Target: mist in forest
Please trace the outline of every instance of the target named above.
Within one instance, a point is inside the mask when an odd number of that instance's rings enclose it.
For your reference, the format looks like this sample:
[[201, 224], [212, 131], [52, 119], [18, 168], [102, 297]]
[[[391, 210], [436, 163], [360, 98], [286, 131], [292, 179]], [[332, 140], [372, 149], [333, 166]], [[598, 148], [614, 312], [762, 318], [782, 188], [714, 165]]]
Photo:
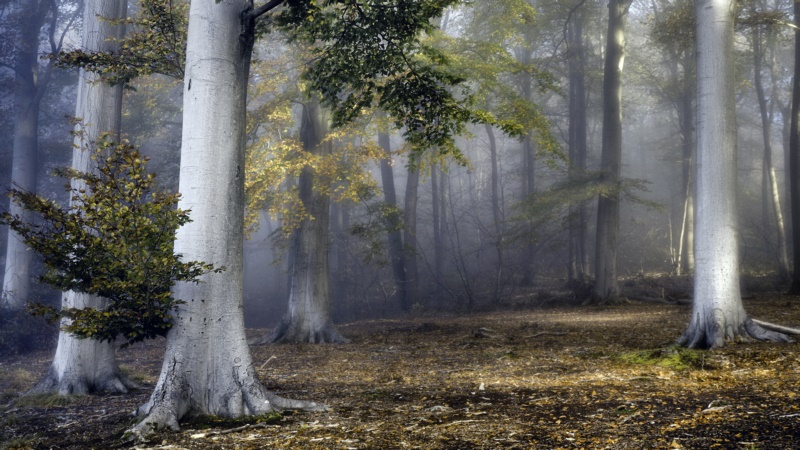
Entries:
[[[287, 311], [300, 222], [317, 219], [300, 214], [301, 171], [290, 164], [306, 151], [315, 157], [314, 191], [327, 199], [327, 237], [315, 245], [327, 254], [327, 274], [314, 262], [311, 277], [326, 277], [331, 318], [336, 322], [419, 314], [519, 306], [532, 299], [540, 305], [552, 298], [585, 299], [594, 280], [597, 196], [609, 193], [600, 182], [604, 108], [602, 91], [607, 7], [588, 1], [578, 10], [562, 3], [526, 2], [522, 14], [478, 2], [451, 9], [427, 40], [453, 62], [453, 71], [466, 79], [478, 108], [520, 124], [521, 135], [510, 136], [497, 127], [471, 124], [456, 141], [460, 155], [416, 154], [378, 110], [365, 110], [356, 122], [341, 129], [325, 127], [325, 119], [308, 118], [315, 95], [305, 91], [299, 74], [307, 59], [301, 46], [272, 39], [256, 43], [248, 103], [248, 176], [263, 177], [248, 193], [249, 230], [244, 252], [244, 308], [248, 327], [275, 327]], [[692, 274], [692, 207], [695, 106], [693, 23], [685, 20], [692, 1], [633, 2], [628, 15], [622, 83], [622, 161], [616, 193], [621, 198], [617, 244], [618, 276], [625, 296], [625, 281], [642, 277]], [[787, 275], [786, 255], [791, 239], [785, 174], [793, 61], [789, 27], [745, 24], [737, 29], [738, 200], [743, 271]], [[63, 0], [54, 21], [36, 21], [38, 33], [26, 33], [18, 26], [25, 13], [9, 2], [0, 4], [0, 181], [6, 188], [15, 185], [13, 163], [24, 109], [39, 101], [34, 152], [36, 193], [66, 203], [63, 181], [49, 176], [52, 168], [70, 165], [73, 127], [65, 117], [74, 115], [78, 68], [53, 67], [45, 56], [52, 52], [50, 36], [63, 37], [63, 50], [75, 49], [82, 20], [73, 18], [76, 5]], [[147, 156], [161, 186], [177, 191], [180, 162], [182, 81], [162, 74], [134, 78], [124, 93], [121, 133]], [[34, 257], [30, 276], [35, 280], [28, 299], [58, 304], [59, 294], [35, 281], [42, 263]], [[26, 48], [33, 48], [37, 84], [32, 95], [22, 72]], [[764, 2], [758, 11], [741, 11], [742, 18], [767, 10], [790, 16], [791, 1]], [[314, 150], [302, 134], [311, 127], [325, 130]], [[0, 255], [7, 255], [7, 232], [4, 228]]]

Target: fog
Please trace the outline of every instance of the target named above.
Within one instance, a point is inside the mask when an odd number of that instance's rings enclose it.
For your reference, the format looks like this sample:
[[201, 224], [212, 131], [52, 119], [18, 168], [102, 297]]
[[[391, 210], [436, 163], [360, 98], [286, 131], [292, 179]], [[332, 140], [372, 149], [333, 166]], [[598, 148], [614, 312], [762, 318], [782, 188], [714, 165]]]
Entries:
[[[446, 311], [465, 311], [548, 299], [547, 291], [568, 291], [579, 299], [593, 281], [598, 175], [602, 137], [603, 103], [601, 95], [607, 8], [589, 1], [583, 13], [581, 74], [585, 84], [586, 141], [585, 170], [576, 175], [570, 144], [571, 63], [576, 53], [567, 34], [567, 18], [578, 20], [562, 3], [532, 2], [537, 17], [525, 23], [479, 5], [461, 6], [447, 14], [444, 33], [432, 36], [431, 45], [451, 53], [456, 69], [476, 95], [478, 107], [523, 123], [527, 138], [511, 137], [494, 127], [491, 137], [484, 125], [472, 125], [456, 141], [464, 158], [434, 157], [435, 149], [421, 156], [411, 168], [401, 130], [390, 129], [391, 159], [400, 222], [394, 222], [386, 208], [379, 160], [355, 156], [361, 149], [377, 147], [379, 116], [372, 110], [331, 139], [333, 152], [351, 152], [341, 160], [353, 162], [372, 179], [373, 186], [332, 200], [328, 248], [331, 316], [337, 322]], [[691, 273], [691, 215], [686, 215], [687, 167], [694, 170], [685, 148], [693, 148], [693, 124], [682, 126], [684, 96], [693, 95], [693, 50], [681, 44], [690, 30], [670, 27], [671, 36], [659, 41], [653, 29], [687, 1], [634, 2], [628, 17], [625, 66], [622, 75], [622, 182], [618, 260], [619, 279]], [[785, 168], [793, 64], [790, 28], [779, 26], [741, 26], [736, 33], [740, 235], [744, 272], [777, 274], [782, 270], [780, 255], [791, 241]], [[270, 184], [262, 202], [247, 203], [258, 224], [245, 242], [245, 316], [248, 327], [275, 327], [287, 309], [291, 258], [285, 231], [293, 206], [274, 191], [291, 192], [299, 175], [286, 169], [283, 180]], [[264, 152], [260, 165], [279, 160], [272, 151], [299, 137], [304, 102], [299, 75], [306, 62], [301, 49], [274, 38], [258, 43], [251, 84], [249, 150]], [[181, 125], [181, 81], [162, 75], [134, 79], [124, 95], [123, 135], [151, 158], [150, 167], [163, 187], [177, 190]], [[68, 116], [75, 114], [77, 68], [53, 68], [42, 96], [38, 120], [37, 193], [64, 203], [63, 182], [48, 175], [52, 168], [69, 164], [72, 145]], [[12, 161], [19, 82], [14, 76], [20, 34], [11, 4], [1, 5], [0, 130], [0, 183], [12, 187]], [[773, 167], [785, 237], [781, 237], [765, 162], [762, 118], [756, 88], [753, 52], [755, 39], [762, 56], [760, 83], [764, 86]], [[388, 235], [393, 223], [416, 238], [416, 247], [403, 242], [404, 281], [396, 280]], [[73, 48], [81, 21], [67, 23], [72, 6], [65, 3], [55, 29], [66, 35], [65, 48]], [[415, 221], [409, 223], [408, 182], [413, 171], [419, 173]], [[57, 304], [58, 294], [36, 282], [28, 300]], [[49, 22], [40, 29], [37, 56], [50, 53]], [[353, 175], [349, 179], [319, 178], [316, 182], [350, 189]], [[791, 2], [774, 1], [764, 7], [790, 16]], [[418, 291], [406, 312], [400, 297], [413, 283]], [[48, 58], [38, 58], [38, 72], [47, 70]], [[418, 274], [415, 279], [407, 266], [416, 260]], [[6, 234], [4, 229], [0, 255], [6, 255]], [[494, 173], [491, 140], [496, 144]], [[576, 274], [569, 268], [583, 266]]]

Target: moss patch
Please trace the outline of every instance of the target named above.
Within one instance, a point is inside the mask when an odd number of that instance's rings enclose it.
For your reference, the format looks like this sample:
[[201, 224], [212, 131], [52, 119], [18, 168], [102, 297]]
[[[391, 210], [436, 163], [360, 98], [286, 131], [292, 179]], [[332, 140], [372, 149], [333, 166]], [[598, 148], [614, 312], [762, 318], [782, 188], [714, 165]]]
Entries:
[[675, 370], [686, 370], [697, 369], [701, 370], [705, 368], [706, 354], [701, 351], [674, 346], [664, 348], [626, 352], [619, 355], [619, 359], [629, 364], [646, 365], [668, 368]]

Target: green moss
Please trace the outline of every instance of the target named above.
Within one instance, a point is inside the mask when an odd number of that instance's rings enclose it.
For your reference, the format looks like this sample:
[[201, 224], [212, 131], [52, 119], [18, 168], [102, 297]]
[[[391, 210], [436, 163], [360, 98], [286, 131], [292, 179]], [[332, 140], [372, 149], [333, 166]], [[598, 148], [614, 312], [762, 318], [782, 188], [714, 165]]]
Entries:
[[675, 370], [705, 369], [705, 353], [701, 351], [689, 349], [677, 346], [671, 346], [665, 348], [627, 352], [620, 354], [619, 359], [629, 364], [646, 365], [669, 368]]

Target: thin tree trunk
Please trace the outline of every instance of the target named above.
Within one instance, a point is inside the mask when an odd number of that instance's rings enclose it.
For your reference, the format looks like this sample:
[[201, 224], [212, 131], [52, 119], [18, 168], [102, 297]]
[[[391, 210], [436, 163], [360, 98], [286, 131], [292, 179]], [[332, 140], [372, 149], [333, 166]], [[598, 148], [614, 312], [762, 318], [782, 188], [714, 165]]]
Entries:
[[[587, 107], [585, 83], [585, 51], [583, 41], [583, 29], [584, 21], [583, 6], [575, 11], [572, 21], [568, 24], [568, 42], [570, 58], [568, 62], [569, 78], [569, 129], [568, 133], [569, 159], [569, 176], [573, 179], [584, 172], [586, 167], [587, 139], [587, 122], [586, 111]], [[585, 241], [586, 231], [585, 214], [586, 206], [583, 202], [578, 205], [570, 208], [568, 249], [569, 247], [568, 283], [580, 282], [586, 278], [586, 269]]]
[[699, 213], [696, 218], [696, 261], [692, 317], [687, 329], [678, 342], [692, 348], [710, 348], [722, 346], [728, 341], [752, 338], [767, 340], [788, 340], [785, 335], [765, 330], [748, 318], [741, 300], [739, 281], [738, 217], [736, 189], [737, 161], [737, 144], [734, 91], [733, 30], [735, 4], [734, 0], [698, 0], [696, 4], [697, 30], [697, 81], [698, 117], [696, 199]]
[[762, 206], [764, 210], [763, 217], [765, 224], [765, 231], [775, 225], [777, 232], [778, 262], [779, 275], [783, 278], [787, 277], [789, 272], [787, 251], [785, 243], [785, 233], [777, 183], [772, 157], [773, 152], [771, 142], [772, 119], [763, 85], [762, 68], [762, 63], [764, 56], [761, 40], [762, 36], [760, 29], [756, 27], [753, 34], [754, 82], [758, 100], [762, 124], [762, 135], [764, 148], [762, 170]]
[[622, 120], [621, 101], [622, 95], [621, 76], [624, 62], [625, 32], [628, 10], [632, 0], [610, 0], [606, 55], [604, 73], [603, 97], [604, 110], [600, 184], [606, 187], [605, 192], [599, 196], [597, 218], [597, 228], [595, 262], [595, 284], [590, 302], [594, 304], [612, 304], [622, 302], [617, 277], [617, 260], [619, 225], [619, 192], [622, 149]]
[[315, 403], [282, 399], [267, 390], [259, 380], [248, 346], [244, 328], [242, 294], [246, 91], [255, 32], [255, 20], [250, 2], [243, 0], [231, 0], [224, 2], [192, 1], [190, 5], [183, 99], [183, 124], [179, 191], [183, 194], [178, 207], [191, 211], [193, 221], [178, 230], [174, 251], [188, 260], [206, 261], [226, 268], [225, 272], [204, 275], [199, 283], [177, 283], [174, 289], [175, 297], [186, 302], [180, 306], [174, 318], [174, 325], [167, 336], [166, 352], [160, 377], [149, 401], [138, 410], [144, 419], [130, 431], [139, 435], [148, 435], [161, 428], [178, 429], [178, 420], [187, 414], [206, 414], [228, 417], [265, 413], [288, 408], [323, 409]]
[[493, 127], [487, 124], [485, 127], [489, 143], [491, 167], [491, 198], [494, 234], [494, 244], [498, 259], [496, 277], [495, 282], [496, 286], [496, 290], [499, 288], [504, 266], [503, 236], [504, 230], [504, 222], [501, 203], [499, 182], [500, 174], [498, 160], [496, 140]]
[[[61, 394], [85, 394], [91, 392], [125, 392], [136, 386], [121, 373], [116, 362], [113, 343], [88, 339], [79, 339], [61, 330], [53, 363], [47, 375], [34, 389], [35, 393], [54, 392]], [[122, 103], [122, 86], [112, 87], [102, 83], [98, 75], [82, 69], [79, 79], [76, 114], [83, 122], [76, 127], [77, 132], [71, 168], [81, 172], [91, 172], [93, 165], [91, 158], [93, 147], [105, 132], [119, 139]], [[82, 47], [86, 52], [104, 52], [117, 50], [115, 41], [123, 37], [125, 30], [124, 24], [114, 25], [108, 20], [118, 20], [127, 17], [127, 0], [87, 0], [84, 5]], [[78, 292], [68, 291], [62, 295], [62, 308], [92, 308], [103, 309], [107, 302], [103, 298]], [[73, 189], [81, 189], [84, 182], [73, 180]]]
[[407, 297], [406, 303], [409, 307], [419, 303], [419, 280], [417, 258], [417, 239], [416, 235], [417, 219], [417, 202], [418, 196], [419, 174], [416, 168], [409, 167], [406, 186], [404, 204], [404, 219], [405, 224], [403, 240], [405, 248], [405, 254], [407, 289], [406, 293]]
[[[403, 311], [410, 311], [411, 306], [408, 302], [406, 291], [407, 287], [405, 260], [401, 230], [401, 222], [398, 218], [387, 223], [389, 229], [388, 234], [389, 257], [394, 277], [400, 306]], [[391, 146], [389, 133], [385, 131], [378, 131], [378, 142], [381, 148], [385, 151], [387, 156], [380, 160], [381, 176], [385, 204], [392, 209], [397, 208], [397, 200], [394, 179], [394, 174], [391, 162]]]
[[431, 165], [431, 192], [432, 214], [432, 221], [434, 256], [434, 292], [438, 298], [440, 288], [442, 281], [442, 257], [443, 249], [441, 223], [442, 208], [441, 193], [439, 179], [439, 172], [437, 164]]
[[[38, 130], [39, 102], [37, 98], [38, 77], [39, 73], [38, 54], [39, 34], [44, 22], [45, 11], [41, 10], [39, 2], [35, 0], [21, 0], [14, 5], [13, 13], [20, 25], [16, 47], [14, 109], [14, 130], [11, 181], [16, 189], [32, 192], [36, 192], [37, 174]], [[31, 276], [30, 269], [33, 253], [15, 231], [8, 227], [5, 269], [2, 294], [2, 306], [9, 309], [19, 310], [24, 308], [29, 299], [31, 287]], [[11, 201], [8, 210], [10, 214], [21, 217], [25, 222], [30, 222], [34, 215]]]

